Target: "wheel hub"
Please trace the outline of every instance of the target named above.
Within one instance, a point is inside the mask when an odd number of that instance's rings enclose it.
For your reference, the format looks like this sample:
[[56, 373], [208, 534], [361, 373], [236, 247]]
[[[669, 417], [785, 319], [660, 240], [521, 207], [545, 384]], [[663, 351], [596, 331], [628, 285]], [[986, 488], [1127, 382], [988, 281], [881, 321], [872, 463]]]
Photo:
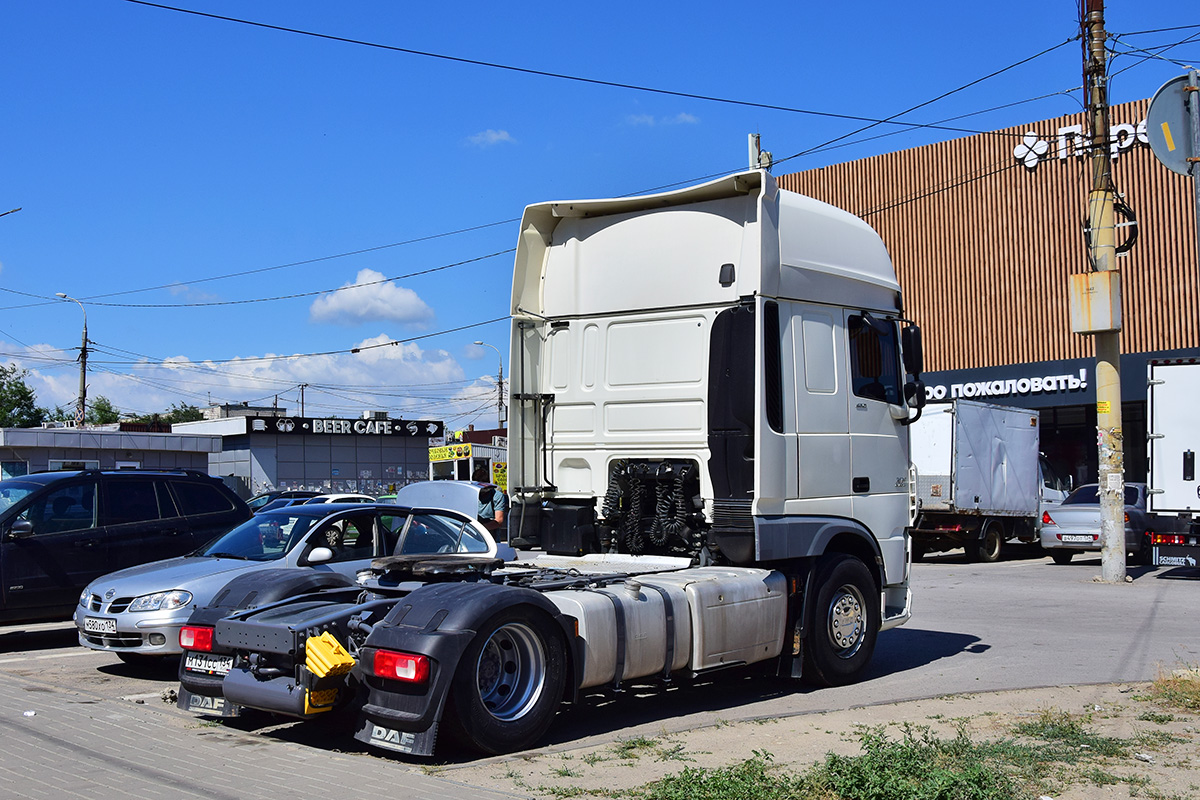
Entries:
[[829, 622], [829, 635], [836, 647], [841, 651], [839, 655], [843, 658], [851, 657], [861, 643], [864, 623], [864, 612], [862, 600], [852, 586], [843, 586], [838, 591], [830, 607]]

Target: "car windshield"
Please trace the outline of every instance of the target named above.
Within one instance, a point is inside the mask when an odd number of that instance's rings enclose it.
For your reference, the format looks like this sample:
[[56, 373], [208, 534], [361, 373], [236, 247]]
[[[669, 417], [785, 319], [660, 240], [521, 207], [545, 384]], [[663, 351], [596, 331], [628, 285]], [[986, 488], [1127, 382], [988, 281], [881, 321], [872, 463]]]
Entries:
[[36, 490], [42, 488], [42, 484], [14, 479], [0, 481], [0, 511], [4, 510], [19, 502]]
[[[1062, 505], [1088, 504], [1099, 505], [1099, 496], [1098, 485], [1092, 484], [1079, 487], [1063, 501]], [[1138, 490], [1136, 486], [1126, 485], [1124, 491], [1126, 505], [1135, 506], [1138, 502]]]
[[258, 514], [250, 520], [241, 524], [197, 551], [195, 555], [213, 557], [227, 557], [258, 561], [272, 561], [282, 558], [302, 541], [317, 519], [310, 515], [289, 514], [286, 510]]

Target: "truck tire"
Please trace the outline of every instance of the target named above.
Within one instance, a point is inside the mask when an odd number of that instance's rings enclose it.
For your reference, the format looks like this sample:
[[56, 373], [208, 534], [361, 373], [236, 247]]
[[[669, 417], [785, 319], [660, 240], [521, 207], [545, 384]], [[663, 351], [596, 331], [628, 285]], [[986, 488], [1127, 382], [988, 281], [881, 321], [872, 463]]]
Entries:
[[823, 557], [818, 563], [814, 582], [815, 594], [812, 602], [807, 604], [807, 637], [805, 642], [803, 676], [805, 680], [823, 686], [845, 685], [857, 679], [871, 659], [880, 627], [879, 591], [867, 567], [857, 558], [842, 553]]
[[985, 522], [979, 540], [968, 544], [968, 553], [970, 560], [985, 563], [993, 563], [999, 560], [1005, 536], [1003, 525], [999, 520], [990, 519]]
[[516, 606], [499, 612], [484, 623], [462, 657], [452, 681], [444, 719], [449, 735], [468, 748], [491, 754], [499, 754], [528, 748], [539, 741], [551, 724], [563, 697], [567, 668], [566, 644], [557, 625], [543, 611], [527, 606]]

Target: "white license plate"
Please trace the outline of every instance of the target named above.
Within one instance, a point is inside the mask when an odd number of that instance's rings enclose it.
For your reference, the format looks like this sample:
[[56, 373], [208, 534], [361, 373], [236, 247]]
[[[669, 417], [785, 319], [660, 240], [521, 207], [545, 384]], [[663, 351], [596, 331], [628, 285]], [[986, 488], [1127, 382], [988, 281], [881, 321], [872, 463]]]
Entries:
[[1062, 534], [1061, 541], [1069, 543], [1091, 543], [1095, 541], [1093, 535], [1081, 534]]
[[85, 631], [93, 633], [100, 633], [113, 634], [117, 633], [117, 619], [107, 618], [85, 617], [83, 626]]
[[203, 653], [189, 652], [185, 659], [185, 668], [190, 671], [216, 675], [227, 675], [232, 668], [234, 660], [233, 655], [216, 655]]

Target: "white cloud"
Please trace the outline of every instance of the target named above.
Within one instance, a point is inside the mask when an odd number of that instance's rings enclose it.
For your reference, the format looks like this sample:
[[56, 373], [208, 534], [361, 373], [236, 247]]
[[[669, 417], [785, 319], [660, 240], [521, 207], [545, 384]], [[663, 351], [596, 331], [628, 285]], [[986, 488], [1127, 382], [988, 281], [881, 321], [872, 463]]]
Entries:
[[353, 281], [344, 285], [341, 289], [319, 297], [310, 307], [310, 320], [317, 322], [326, 322], [345, 325], [352, 325], [370, 321], [390, 321], [409, 324], [426, 322], [433, 319], [434, 312], [415, 292], [389, 281], [379, 272], [369, 269], [362, 269]]
[[467, 142], [473, 146], [482, 147], [489, 147], [501, 143], [510, 143], [515, 144], [516, 140], [505, 130], [498, 130], [488, 129], [467, 138]]
[[649, 114], [642, 114], [630, 115], [626, 117], [626, 123], [632, 126], [653, 127], [686, 124], [699, 124], [699, 118], [685, 112], [681, 112], [673, 116], [657, 118]]

